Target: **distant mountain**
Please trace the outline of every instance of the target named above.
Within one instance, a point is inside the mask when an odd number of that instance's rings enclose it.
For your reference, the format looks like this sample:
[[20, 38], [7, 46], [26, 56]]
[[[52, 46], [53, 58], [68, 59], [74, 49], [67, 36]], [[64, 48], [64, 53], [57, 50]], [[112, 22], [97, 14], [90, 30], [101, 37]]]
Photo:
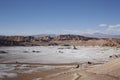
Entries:
[[52, 37], [57, 35], [55, 34], [39, 34], [37, 35], [32, 35], [30, 36], [37, 37], [49, 36]]
[[89, 37], [102, 38], [111, 38], [120, 39], [120, 35], [112, 35], [100, 33], [95, 33], [91, 34], [83, 34], [83, 36]]

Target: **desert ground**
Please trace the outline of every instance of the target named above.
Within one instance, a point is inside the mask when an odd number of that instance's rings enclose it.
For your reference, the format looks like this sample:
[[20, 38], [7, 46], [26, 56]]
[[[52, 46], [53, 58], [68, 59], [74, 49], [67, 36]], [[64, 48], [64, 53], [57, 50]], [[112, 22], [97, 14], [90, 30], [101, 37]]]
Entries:
[[38, 46], [24, 47], [17, 46], [13, 47], [0, 47], [0, 80], [97, 80], [120, 80], [120, 58], [119, 60], [120, 54], [120, 48], [113, 47], [109, 47], [91, 46], [76, 46], [76, 48], [75, 48], [72, 46]]

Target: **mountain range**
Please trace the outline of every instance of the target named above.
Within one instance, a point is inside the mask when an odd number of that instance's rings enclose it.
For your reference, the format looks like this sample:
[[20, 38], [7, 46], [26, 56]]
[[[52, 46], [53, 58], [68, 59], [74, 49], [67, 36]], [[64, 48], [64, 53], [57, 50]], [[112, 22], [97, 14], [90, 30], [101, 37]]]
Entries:
[[[88, 37], [101, 38], [111, 38], [120, 39], [120, 35], [114, 35], [110, 34], [98, 33], [94, 33], [92, 34], [82, 34], [82, 36]], [[48, 36], [52, 37], [58, 35], [56, 34], [40, 34], [36, 35], [30, 35], [36, 37]], [[75, 35], [74, 33], [73, 35]]]
[[120, 35], [114, 35], [101, 33], [94, 33], [92, 34], [83, 34], [84, 36], [89, 37], [90, 37], [103, 38], [111, 38], [120, 39]]

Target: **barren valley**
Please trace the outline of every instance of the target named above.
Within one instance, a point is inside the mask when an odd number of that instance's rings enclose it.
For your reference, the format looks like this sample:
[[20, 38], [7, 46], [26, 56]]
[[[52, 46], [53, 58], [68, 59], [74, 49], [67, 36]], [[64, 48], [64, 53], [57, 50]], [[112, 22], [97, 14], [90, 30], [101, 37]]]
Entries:
[[120, 61], [119, 56], [120, 58], [120, 41], [119, 39], [101, 38], [96, 38], [86, 37], [78, 35], [60, 35], [56, 36], [52, 36], [54, 37], [46, 36], [39, 37], [25, 36], [1, 36], [0, 39], [0, 80], [97, 80], [95, 79], [102, 80], [120, 80], [120, 75], [119, 77], [120, 72], [119, 69]]

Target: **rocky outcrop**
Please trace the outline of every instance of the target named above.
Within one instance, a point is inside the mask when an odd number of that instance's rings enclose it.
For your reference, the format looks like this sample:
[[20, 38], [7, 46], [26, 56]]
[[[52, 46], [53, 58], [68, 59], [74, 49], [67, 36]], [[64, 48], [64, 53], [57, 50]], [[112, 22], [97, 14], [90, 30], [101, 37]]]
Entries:
[[34, 37], [28, 36], [27, 37], [21, 36], [0, 36], [0, 46], [22, 46], [23, 44], [21, 43], [27, 42], [31, 42], [35, 40]]
[[97, 38], [83, 37], [85, 36], [75, 35], [57, 35], [59, 36], [55, 36], [54, 39], [55, 40], [84, 40], [97, 39]]
[[48, 46], [46, 45], [50, 46], [53, 45], [51, 46], [60, 45], [67, 45], [65, 44], [69, 45], [86, 46], [97, 46], [95, 45], [100, 46], [109, 46], [114, 47], [112, 46], [120, 47], [120, 39], [108, 39], [104, 38], [106, 39], [100, 38], [96, 38], [86, 37], [78, 35], [60, 35], [56, 36], [52, 36], [54, 37], [46, 36], [39, 37], [27, 36], [0, 36], [0, 46], [40, 46], [38, 45], [44, 46]]
[[20, 44], [20, 42], [7, 40], [0, 40], [0, 46], [19, 46]]
[[30, 36], [25, 36], [27, 37], [23, 36], [0, 36], [0, 40], [15, 41], [18, 42], [29, 42], [34, 41], [34, 37]]

